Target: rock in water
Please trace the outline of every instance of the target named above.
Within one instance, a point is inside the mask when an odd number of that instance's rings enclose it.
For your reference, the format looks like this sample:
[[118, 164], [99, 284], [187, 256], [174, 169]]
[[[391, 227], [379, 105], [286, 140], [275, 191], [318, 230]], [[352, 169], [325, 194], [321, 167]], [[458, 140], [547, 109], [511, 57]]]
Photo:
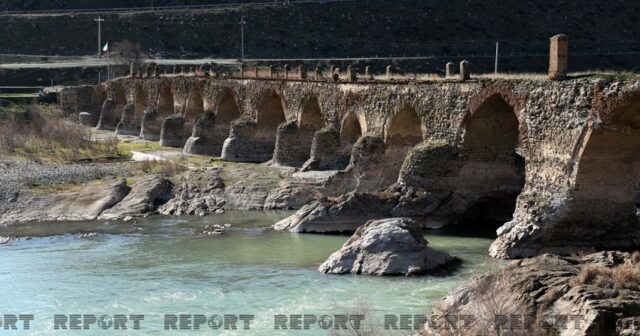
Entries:
[[322, 273], [341, 274], [346, 273], [372, 275], [415, 275], [445, 271], [458, 264], [460, 260], [443, 252], [436, 251], [427, 246], [428, 242], [424, 239], [422, 229], [418, 223], [406, 218], [387, 218], [389, 219], [373, 220], [368, 222], [357, 230], [353, 236], [343, 245], [341, 249], [334, 253], [317, 269]]
[[387, 198], [369, 194], [349, 193], [336, 200], [325, 199], [316, 201], [304, 206], [294, 214], [276, 223], [273, 228], [282, 231], [286, 230], [298, 233], [327, 233], [354, 232], [364, 223], [368, 220], [390, 217], [390, 212], [397, 203], [397, 199], [393, 197]]
[[117, 219], [143, 215], [155, 210], [157, 206], [163, 202], [167, 197], [172, 185], [170, 181], [161, 175], [150, 175], [138, 179], [133, 185], [128, 195], [120, 202], [111, 208], [106, 210], [100, 215], [99, 219]]
[[209, 224], [195, 230], [197, 233], [209, 236], [219, 236], [230, 230], [231, 226], [231, 224], [226, 224], [222, 225], [216, 224]]
[[[615, 251], [606, 251], [580, 257], [564, 257], [550, 254], [511, 262], [506, 267], [475, 279], [448, 294], [433, 310], [431, 320], [438, 321], [441, 316], [474, 316], [473, 322], [467, 326], [465, 335], [563, 335], [570, 336], [638, 335], [637, 322], [640, 318], [640, 253], [632, 254]], [[455, 334], [456, 324], [452, 327], [436, 323], [426, 323], [421, 335], [432, 335]], [[508, 325], [496, 324], [496, 316], [516, 317], [521, 333], [509, 329]]]

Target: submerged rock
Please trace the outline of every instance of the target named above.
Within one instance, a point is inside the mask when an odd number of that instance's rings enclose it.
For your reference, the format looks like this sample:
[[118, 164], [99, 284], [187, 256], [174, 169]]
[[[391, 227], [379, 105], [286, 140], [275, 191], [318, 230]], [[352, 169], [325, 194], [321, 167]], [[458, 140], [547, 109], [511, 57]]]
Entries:
[[[432, 318], [446, 315], [457, 316], [474, 316], [474, 321], [467, 330], [468, 334], [511, 334], [509, 330], [496, 331], [495, 315], [523, 317], [515, 322], [529, 335], [637, 335], [640, 316], [640, 254], [636, 252], [633, 256], [628, 253], [607, 251], [580, 257], [564, 257], [547, 254], [532, 258], [512, 262], [502, 269], [475, 279], [450, 293], [435, 307]], [[427, 323], [421, 335], [441, 335], [455, 330], [444, 330]]]
[[140, 216], [154, 211], [161, 203], [165, 202], [171, 190], [172, 183], [162, 175], [150, 175], [138, 179], [133, 185], [128, 195], [120, 202], [111, 208], [104, 211], [99, 217], [99, 219], [112, 219], [129, 218], [136, 216]]
[[340, 250], [334, 253], [317, 269], [322, 273], [341, 274], [348, 273], [370, 275], [416, 275], [446, 271], [458, 264], [461, 260], [446, 253], [434, 250], [427, 246], [428, 242], [424, 239], [422, 229], [418, 223], [406, 218], [391, 218], [379, 220], [370, 221], [358, 229], [354, 235], [346, 242]]
[[222, 225], [216, 224], [209, 224], [195, 230], [197, 233], [209, 236], [217, 236], [222, 235], [226, 232], [230, 230], [231, 226], [231, 224], [226, 224]]
[[77, 238], [82, 239], [90, 239], [102, 236], [102, 233], [96, 232], [89, 232], [87, 233], [81, 233], [76, 236]]
[[368, 220], [389, 217], [391, 209], [393, 209], [397, 203], [397, 199], [393, 196], [389, 197], [381, 197], [376, 195], [368, 194], [349, 193], [337, 199], [330, 199], [326, 198], [321, 200], [315, 201], [303, 207], [294, 214], [276, 223], [273, 228], [282, 231], [286, 230], [299, 233], [327, 233], [354, 232]]
[[14, 240], [12, 237], [8, 237], [0, 236], [0, 245], [7, 245], [11, 244]]

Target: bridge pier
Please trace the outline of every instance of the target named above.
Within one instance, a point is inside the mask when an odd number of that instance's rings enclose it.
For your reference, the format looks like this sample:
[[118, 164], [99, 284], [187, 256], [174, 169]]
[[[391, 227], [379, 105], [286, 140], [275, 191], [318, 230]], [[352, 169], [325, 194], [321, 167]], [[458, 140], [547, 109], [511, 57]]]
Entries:
[[181, 148], [185, 145], [184, 121], [184, 117], [180, 115], [174, 115], [164, 119], [160, 135], [160, 146]]
[[340, 137], [339, 132], [332, 127], [326, 127], [321, 129], [314, 134], [310, 150], [310, 157], [303, 165], [302, 171], [310, 171], [315, 170], [319, 171], [330, 170], [335, 170], [339, 167], [347, 165], [343, 162], [345, 158], [339, 153], [340, 141]]
[[226, 161], [239, 162], [247, 162], [260, 163], [268, 161], [272, 159], [275, 146], [275, 139], [271, 140], [257, 136], [259, 128], [256, 122], [248, 120], [241, 120], [232, 122], [229, 137], [224, 141], [221, 158]]

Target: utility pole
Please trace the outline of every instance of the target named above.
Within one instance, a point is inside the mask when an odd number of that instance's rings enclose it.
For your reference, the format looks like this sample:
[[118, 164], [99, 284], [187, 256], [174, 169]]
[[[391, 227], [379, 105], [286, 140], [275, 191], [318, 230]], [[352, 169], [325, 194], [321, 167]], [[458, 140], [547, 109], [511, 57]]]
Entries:
[[244, 27], [246, 23], [245, 19], [243, 16], [240, 21], [241, 29], [241, 62], [244, 62]]
[[101, 39], [101, 23], [105, 21], [103, 18], [99, 17], [93, 20], [98, 23], [98, 57], [102, 56], [101, 55], [102, 48]]
[[496, 44], [495, 57], [495, 65], [494, 72], [497, 76], [498, 72], [498, 68], [499, 52], [499, 43], [497, 40]]

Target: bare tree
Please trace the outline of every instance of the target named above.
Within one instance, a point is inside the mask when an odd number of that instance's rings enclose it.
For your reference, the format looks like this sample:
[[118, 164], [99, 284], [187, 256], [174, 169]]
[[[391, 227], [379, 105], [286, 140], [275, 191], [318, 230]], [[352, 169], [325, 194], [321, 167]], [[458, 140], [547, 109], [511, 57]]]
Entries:
[[122, 40], [124, 41], [115, 42], [111, 52], [113, 56], [116, 61], [126, 65], [139, 64], [148, 57], [144, 52], [141, 47], [139, 43], [134, 43], [128, 40]]

